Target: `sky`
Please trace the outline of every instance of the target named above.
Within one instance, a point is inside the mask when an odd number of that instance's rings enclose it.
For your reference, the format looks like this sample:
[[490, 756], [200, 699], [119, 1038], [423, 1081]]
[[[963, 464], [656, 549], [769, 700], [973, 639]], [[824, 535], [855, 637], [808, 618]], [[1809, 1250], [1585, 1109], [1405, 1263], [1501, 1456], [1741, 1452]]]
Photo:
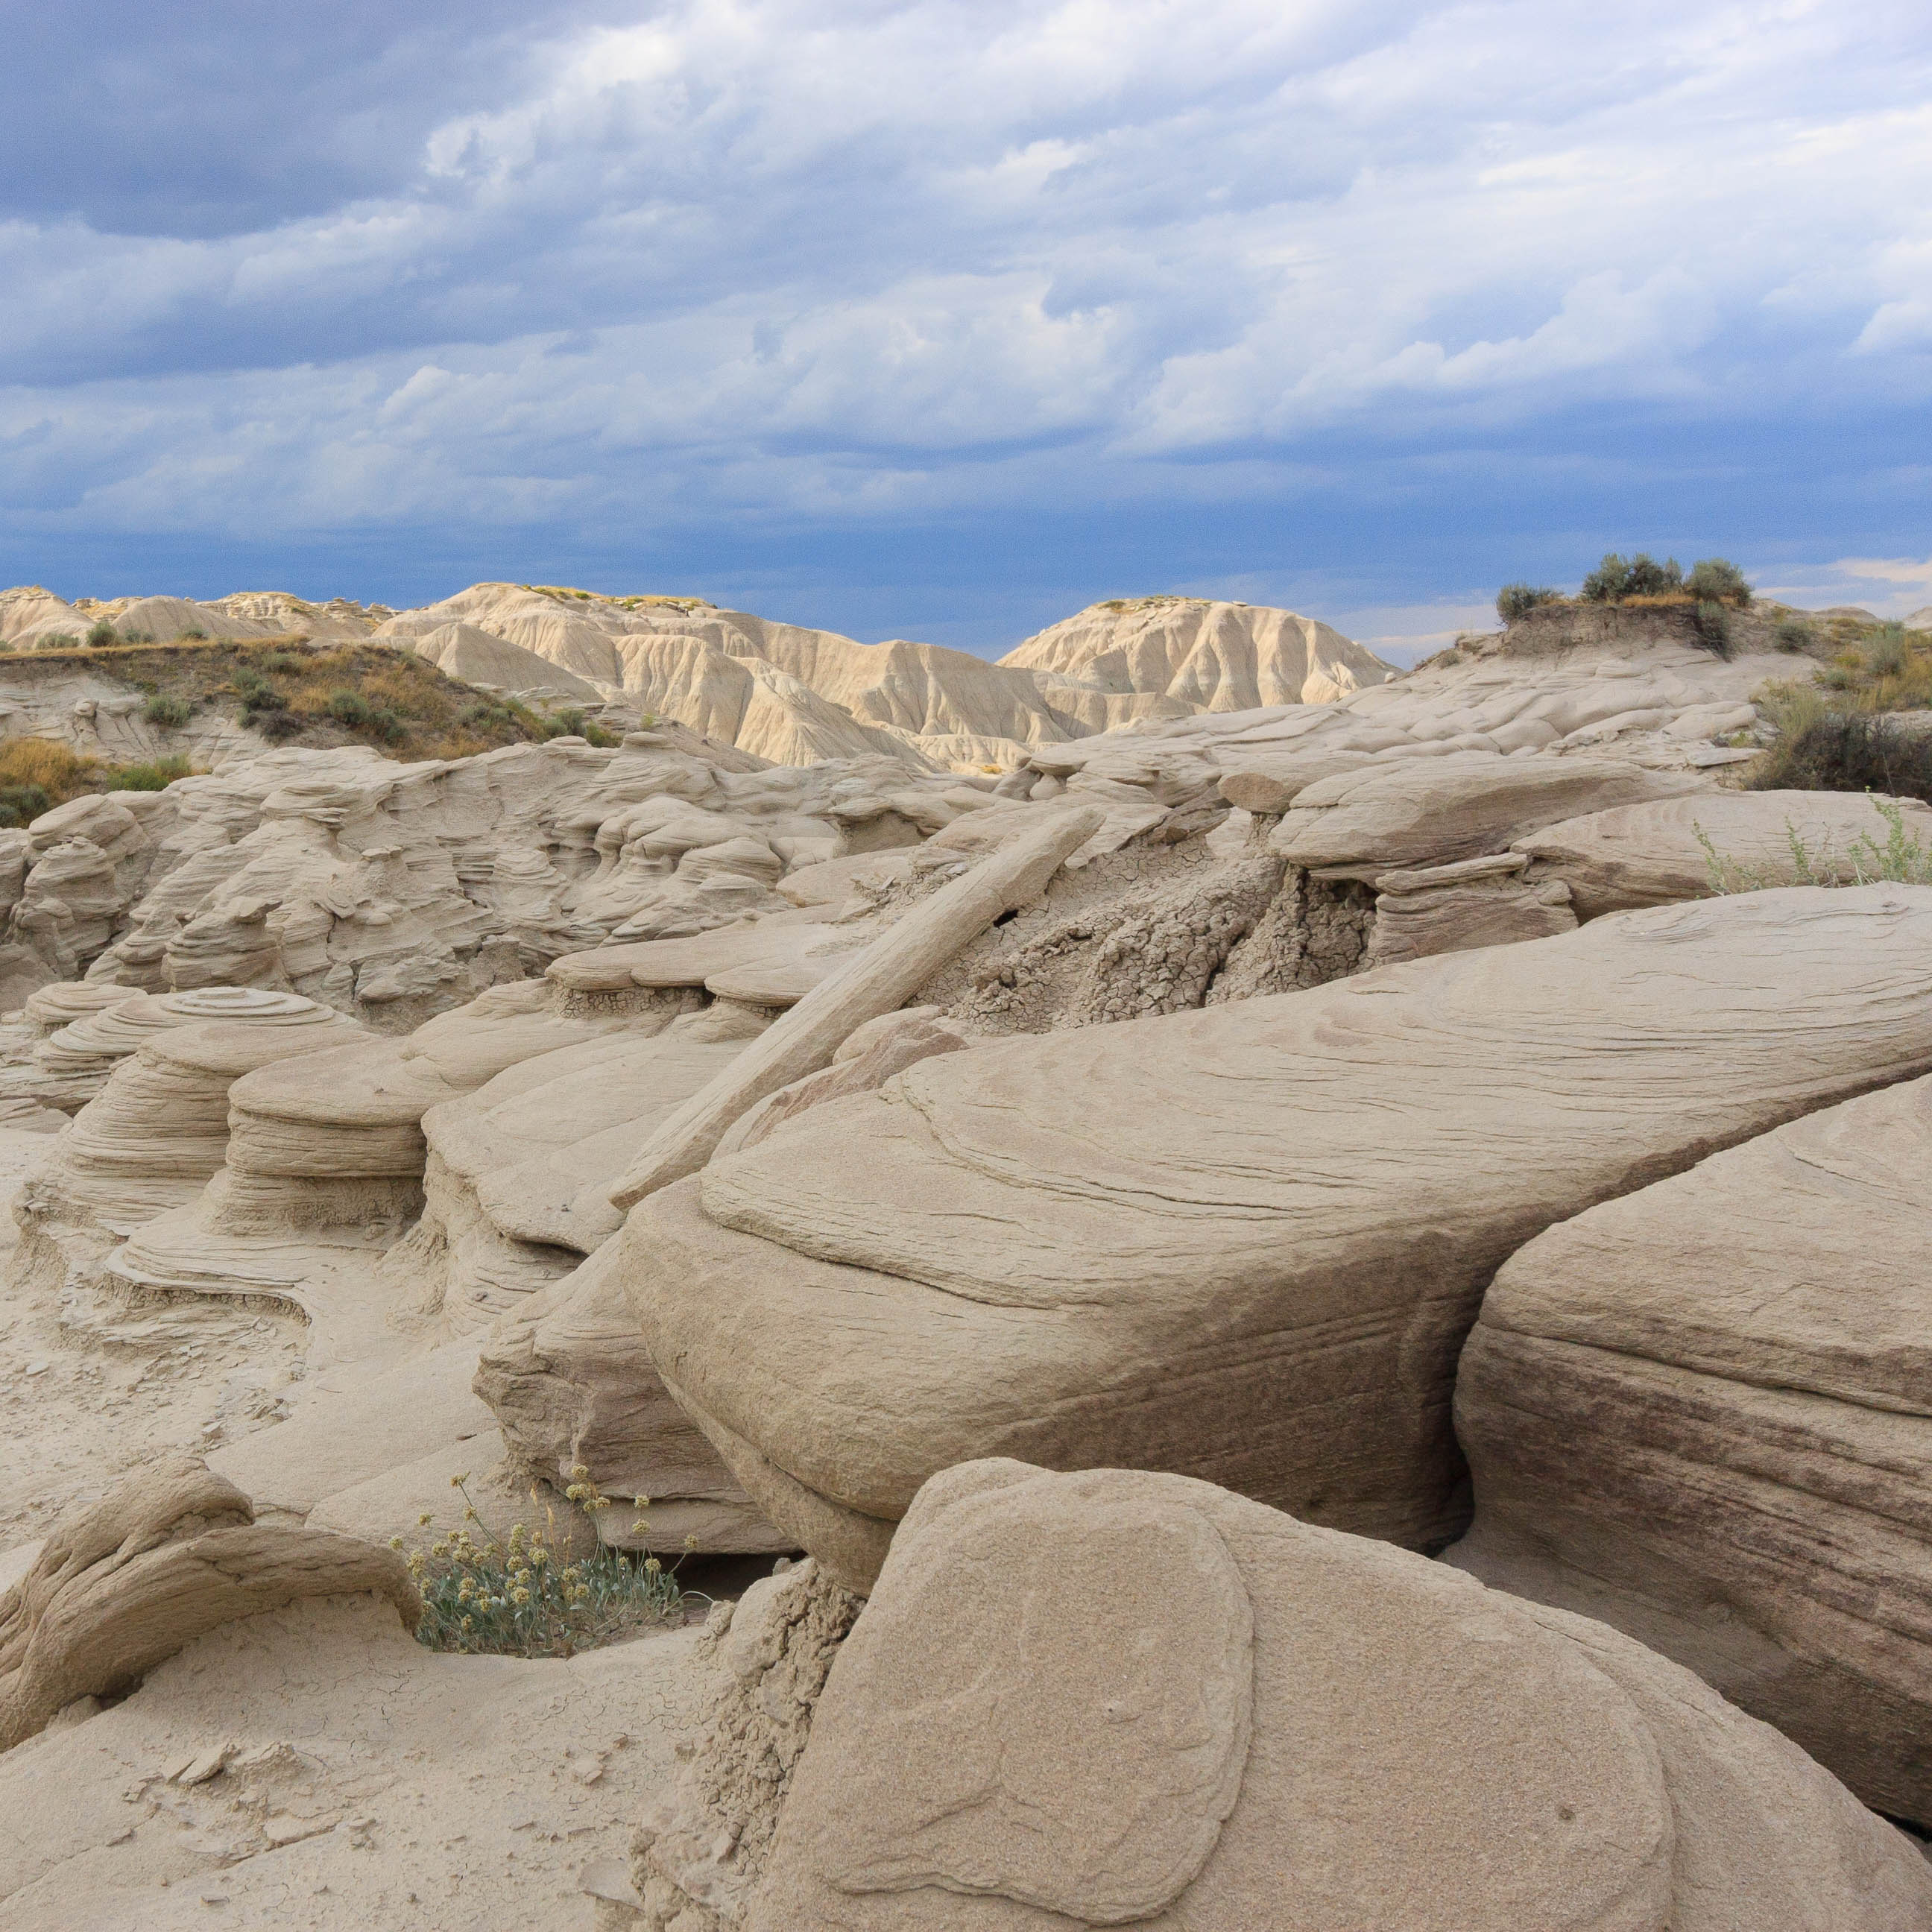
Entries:
[[1932, 603], [1932, 11], [1916, 3], [1401, 4], [1384, 0], [472, 0], [283, 8], [256, 0], [8, 7], [0, 128], [0, 578], [74, 595], [269, 589], [413, 605], [486, 578], [686, 593], [870, 640], [906, 635], [992, 654], [1096, 598], [1165, 590], [1289, 605], [1405, 658], [1486, 617], [1504, 580], [1574, 586], [1606, 550], [1732, 557], [1771, 595], [1900, 616]]

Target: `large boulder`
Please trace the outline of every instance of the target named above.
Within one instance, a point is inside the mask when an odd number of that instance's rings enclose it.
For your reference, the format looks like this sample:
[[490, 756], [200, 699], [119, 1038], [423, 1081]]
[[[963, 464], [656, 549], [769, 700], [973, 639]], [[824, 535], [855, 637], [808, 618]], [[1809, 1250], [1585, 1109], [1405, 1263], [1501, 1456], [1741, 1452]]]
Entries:
[[1453, 1558], [1492, 1583], [1604, 1618], [1676, 1659], [1800, 1742], [1876, 1808], [1932, 1825], [1932, 1081], [1898, 1084], [1807, 1118], [1551, 1228], [1509, 1259], [1490, 1289], [1463, 1355], [1456, 1400], [1458, 1432], [1475, 1473], [1476, 1524]]
[[1886, 887], [1762, 892], [1618, 916], [1550, 939], [1411, 962], [1311, 990], [1124, 1024], [998, 1041], [920, 1061], [878, 1091], [818, 1106], [633, 1210], [622, 1234], [622, 1276], [657, 1367], [759, 1505], [850, 1586], [864, 1587], [919, 1484], [954, 1461], [1009, 1452], [1065, 1468], [1118, 1463], [1201, 1474], [1311, 1519], [1424, 1548], [1456, 1534], [1468, 1508], [1448, 1412], [1456, 1355], [1496, 1269], [1540, 1229], [1808, 1111], [1932, 1064], [1932, 889]]
[[[1058, 1476], [1012, 1461], [982, 1461], [951, 1469], [926, 1485], [901, 1528], [876, 1589], [832, 1660], [802, 1746], [758, 1717], [788, 1712], [789, 1682], [824, 1646], [736, 1625], [763, 1609], [747, 1597], [718, 1646], [722, 1663], [750, 1691], [744, 1723], [716, 1724], [685, 1790], [721, 1811], [746, 1788], [784, 1796], [767, 1847], [758, 1816], [710, 1841], [660, 1810], [639, 1835], [646, 1925], [860, 1932], [1156, 1923], [1209, 1932], [1346, 1928], [1420, 1932], [1725, 1932], [1771, 1925], [1892, 1932], [1932, 1916], [1932, 1871], [1916, 1848], [1785, 1738], [1732, 1708], [1688, 1673], [1598, 1623], [1517, 1601], [1390, 1546], [1307, 1526], [1212, 1486], [1172, 1476], [1112, 1470]], [[724, 1771], [750, 1745], [768, 1755], [734, 1790]]]

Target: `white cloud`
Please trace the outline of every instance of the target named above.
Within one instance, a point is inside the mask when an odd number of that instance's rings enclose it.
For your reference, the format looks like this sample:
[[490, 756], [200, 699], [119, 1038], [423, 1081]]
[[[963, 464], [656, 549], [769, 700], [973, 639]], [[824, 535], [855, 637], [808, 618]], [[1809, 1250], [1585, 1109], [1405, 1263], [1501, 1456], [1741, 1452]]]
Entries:
[[1896, 620], [1932, 604], [1932, 559], [1846, 557], [1828, 563], [1783, 568], [1776, 573], [1781, 581], [1759, 584], [1760, 594], [1804, 608], [1849, 604], [1870, 609], [1879, 617]]
[[481, 520], [715, 508], [862, 518], [989, 502], [1240, 494], [1264, 466], [1304, 462], [1318, 438], [1502, 428], [1577, 404], [1665, 400], [1689, 412], [1763, 411], [1773, 380], [1818, 399], [1924, 393], [1912, 354], [1932, 337], [1932, 68], [1922, 14], [1909, 5], [1501, 0], [1456, 5], [1280, 0], [670, 0], [639, 25], [590, 26], [533, 46], [520, 94], [476, 102], [429, 133], [412, 188], [258, 232], [208, 239], [112, 236], [70, 224], [0, 226], [0, 277], [28, 296], [0, 309], [0, 488], [21, 517], [134, 528], [298, 530], [418, 516]]

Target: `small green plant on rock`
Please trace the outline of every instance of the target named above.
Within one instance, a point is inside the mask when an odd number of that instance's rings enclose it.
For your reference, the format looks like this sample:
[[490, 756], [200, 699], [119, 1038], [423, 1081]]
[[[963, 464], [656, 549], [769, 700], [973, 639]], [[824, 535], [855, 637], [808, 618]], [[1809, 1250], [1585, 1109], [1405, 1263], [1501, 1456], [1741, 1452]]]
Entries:
[[170, 728], [178, 728], [188, 724], [192, 714], [192, 706], [184, 700], [177, 696], [158, 694], [148, 698], [143, 710], [148, 722]]
[[1814, 856], [1789, 818], [1784, 824], [1792, 866], [1789, 876], [1781, 868], [1746, 865], [1720, 854], [1700, 824], [1693, 825], [1705, 856], [1712, 892], [1720, 896], [1796, 885], [1816, 886], [1876, 884], [1932, 884], [1932, 845], [1905, 830], [1902, 809], [1894, 799], [1874, 797], [1871, 801], [1888, 832], [1882, 844], [1868, 832], [1858, 836], [1840, 862], [1828, 848]]
[[[467, 1474], [451, 1478], [466, 1504], [463, 1524], [407, 1556], [424, 1607], [417, 1640], [434, 1650], [563, 1658], [675, 1618], [683, 1598], [674, 1572], [653, 1555], [640, 1558], [599, 1544], [591, 1556], [571, 1558], [560, 1549], [554, 1510], [545, 1509], [542, 1526], [515, 1523], [501, 1540], [487, 1535], [466, 1486]], [[594, 1527], [599, 1512], [619, 1505], [600, 1493], [586, 1467], [575, 1466], [566, 1498]], [[649, 1498], [639, 1496], [632, 1534], [644, 1532]]]

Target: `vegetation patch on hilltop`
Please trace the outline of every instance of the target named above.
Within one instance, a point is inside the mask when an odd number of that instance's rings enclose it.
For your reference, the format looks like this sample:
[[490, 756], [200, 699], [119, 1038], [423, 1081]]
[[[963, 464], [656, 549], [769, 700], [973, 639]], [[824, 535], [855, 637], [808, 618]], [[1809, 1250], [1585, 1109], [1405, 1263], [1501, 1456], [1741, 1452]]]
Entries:
[[397, 647], [362, 642], [316, 646], [294, 637], [237, 641], [181, 640], [165, 644], [106, 643], [0, 654], [8, 676], [48, 677], [83, 668], [104, 673], [147, 694], [148, 721], [166, 728], [182, 729], [210, 710], [231, 718], [274, 742], [325, 748], [360, 742], [400, 760], [448, 759], [572, 734], [605, 746], [618, 742], [575, 710], [543, 713], [511, 698], [484, 692], [448, 676], [427, 660]]

